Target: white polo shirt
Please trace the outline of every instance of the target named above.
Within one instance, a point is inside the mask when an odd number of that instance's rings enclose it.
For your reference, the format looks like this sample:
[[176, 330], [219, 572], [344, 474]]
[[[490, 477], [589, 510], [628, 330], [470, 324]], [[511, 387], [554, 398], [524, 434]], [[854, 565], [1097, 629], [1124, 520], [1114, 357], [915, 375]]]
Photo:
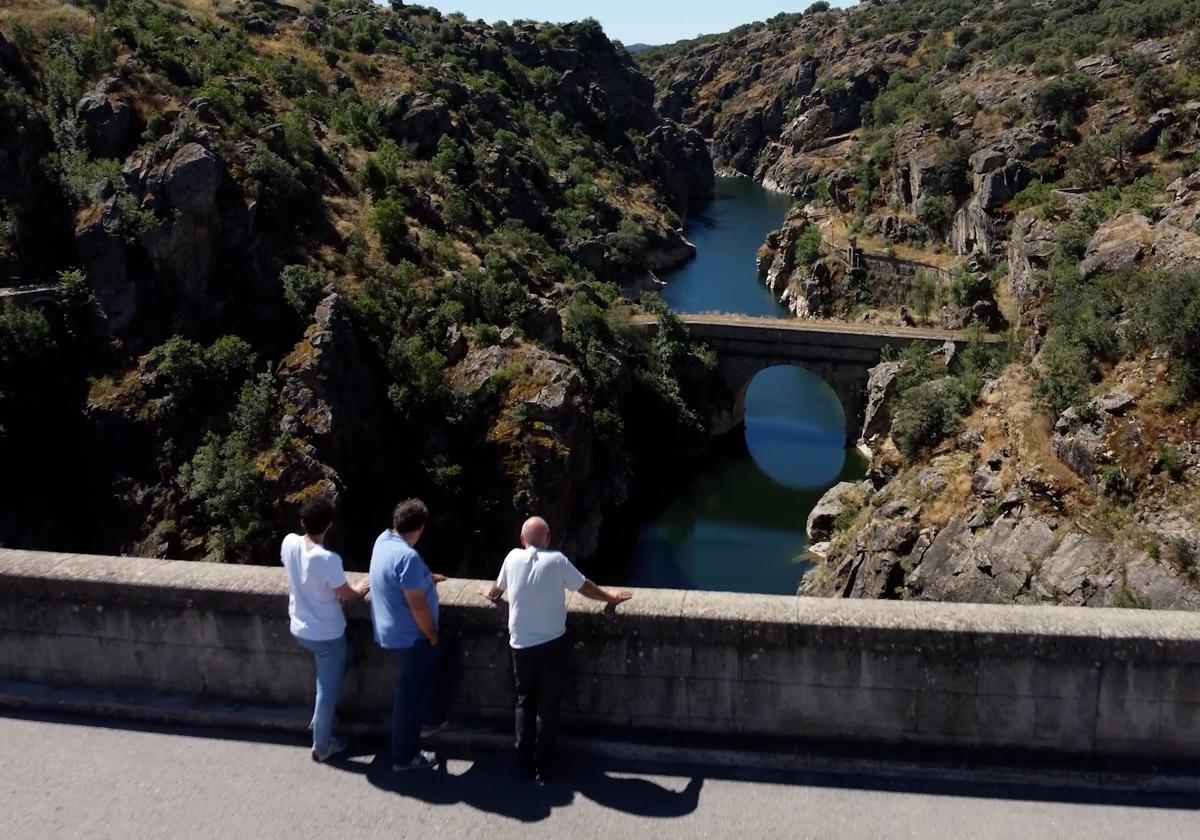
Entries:
[[526, 548], [512, 550], [504, 561], [496, 582], [497, 587], [508, 595], [510, 644], [513, 649], [530, 648], [559, 638], [566, 633], [566, 592], [579, 590], [586, 579], [563, 554], [554, 551]]

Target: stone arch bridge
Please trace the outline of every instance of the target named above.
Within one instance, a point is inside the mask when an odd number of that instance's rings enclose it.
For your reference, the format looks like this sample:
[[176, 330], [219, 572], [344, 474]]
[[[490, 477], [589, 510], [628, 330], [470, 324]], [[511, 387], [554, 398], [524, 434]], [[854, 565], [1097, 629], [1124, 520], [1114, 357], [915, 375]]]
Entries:
[[[709, 345], [717, 356], [719, 373], [733, 402], [719, 426], [732, 429], [744, 420], [746, 394], [750, 383], [758, 372], [773, 366], [792, 365], [803, 368], [821, 377], [838, 396], [845, 418], [847, 443], [858, 441], [866, 407], [869, 370], [879, 363], [885, 346], [900, 350], [919, 340], [940, 345], [950, 340], [961, 350], [968, 340], [967, 332], [913, 327], [890, 327], [856, 323], [772, 318], [732, 315], [679, 315], [694, 338]], [[651, 317], [640, 321], [651, 330], [655, 323]], [[997, 337], [987, 336], [987, 341], [999, 341]]]

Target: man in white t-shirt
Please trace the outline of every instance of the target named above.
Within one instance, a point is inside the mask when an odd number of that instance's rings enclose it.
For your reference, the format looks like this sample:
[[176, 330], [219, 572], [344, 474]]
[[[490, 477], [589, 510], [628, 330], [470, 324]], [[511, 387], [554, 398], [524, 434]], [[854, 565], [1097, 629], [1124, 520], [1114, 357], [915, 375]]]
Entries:
[[566, 636], [566, 591], [576, 591], [588, 598], [616, 605], [633, 597], [627, 589], [611, 594], [584, 577], [562, 553], [547, 550], [551, 532], [544, 518], [532, 517], [523, 524], [520, 537], [522, 548], [511, 551], [504, 560], [496, 582], [480, 593], [494, 602], [506, 593], [509, 604], [509, 628], [516, 687], [515, 720], [518, 772], [543, 784], [552, 772], [568, 646]]
[[281, 549], [281, 560], [288, 574], [290, 630], [299, 644], [312, 653], [316, 675], [316, 698], [311, 727], [313, 733], [312, 760], [323, 762], [345, 749], [348, 744], [332, 734], [334, 716], [346, 668], [347, 654], [345, 635], [346, 622], [341, 603], [364, 597], [369, 588], [369, 578], [364, 578], [355, 585], [348, 584], [340, 556], [324, 547], [324, 541], [333, 524], [334, 508], [328, 499], [318, 498], [307, 503], [300, 512], [303, 534], [289, 534], [284, 538]]

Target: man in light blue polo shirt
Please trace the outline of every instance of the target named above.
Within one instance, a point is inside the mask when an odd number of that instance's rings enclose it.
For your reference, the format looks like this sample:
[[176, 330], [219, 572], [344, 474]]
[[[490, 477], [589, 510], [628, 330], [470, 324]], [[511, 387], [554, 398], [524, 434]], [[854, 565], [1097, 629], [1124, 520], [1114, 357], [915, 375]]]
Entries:
[[419, 749], [422, 723], [435, 728], [444, 722], [449, 703], [451, 663], [439, 644], [438, 599], [436, 584], [446, 578], [431, 572], [414, 547], [423, 534], [429, 515], [426, 505], [420, 499], [405, 499], [394, 510], [392, 528], [383, 532], [375, 542], [370, 567], [371, 605], [375, 639], [382, 648], [393, 651], [396, 673], [391, 740], [393, 771], [429, 769], [436, 763], [435, 753]]

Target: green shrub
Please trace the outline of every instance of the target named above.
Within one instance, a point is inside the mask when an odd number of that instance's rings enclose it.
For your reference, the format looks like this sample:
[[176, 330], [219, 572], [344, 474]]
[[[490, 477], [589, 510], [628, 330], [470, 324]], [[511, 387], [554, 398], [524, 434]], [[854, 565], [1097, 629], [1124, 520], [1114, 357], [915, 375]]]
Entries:
[[262, 145], [255, 147], [246, 164], [247, 186], [250, 193], [259, 203], [264, 217], [279, 226], [296, 217], [306, 202], [307, 189], [297, 168]]
[[209, 433], [188, 464], [180, 471], [179, 482], [187, 500], [196, 510], [194, 520], [201, 530], [207, 560], [218, 562], [254, 560], [261, 555], [274, 535], [277, 503], [256, 463], [259, 454], [270, 435], [278, 400], [271, 375], [264, 373], [244, 384], [238, 393], [237, 403], [227, 420], [228, 434]]
[[952, 201], [949, 197], [942, 195], [924, 195], [918, 202], [916, 213], [919, 220], [925, 225], [936, 233], [943, 234], [948, 231], [953, 221], [955, 209]]
[[1045, 216], [1054, 212], [1062, 206], [1062, 201], [1054, 195], [1054, 185], [1035, 179], [1013, 197], [1010, 207], [1014, 214], [1026, 209], [1037, 208]]
[[228, 386], [236, 387], [248, 377], [252, 370], [255, 357], [255, 353], [250, 344], [239, 336], [228, 335], [217, 338], [204, 352], [205, 376], [214, 385], [224, 384]]
[[820, 229], [814, 223], [806, 226], [793, 245], [793, 261], [796, 266], [810, 267], [819, 259], [822, 240]]
[[1146, 610], [1151, 608], [1150, 600], [1136, 594], [1127, 584], [1123, 583], [1114, 590], [1112, 600], [1111, 606], [1115, 608], [1130, 609], [1139, 609]]
[[437, 151], [433, 159], [433, 164], [438, 171], [445, 173], [453, 170], [459, 172], [461, 176], [470, 169], [472, 162], [472, 156], [469, 148], [459, 143], [448, 135], [444, 135], [438, 140]]
[[35, 309], [17, 309], [8, 301], [0, 305], [0, 441], [4, 436], [9, 425], [24, 418], [28, 405], [42, 385], [44, 367], [55, 347], [49, 324], [43, 314]]
[[395, 198], [389, 197], [377, 201], [371, 213], [370, 222], [379, 234], [382, 247], [389, 260], [396, 262], [404, 252], [408, 243], [408, 232], [407, 215], [404, 205]]
[[1134, 309], [1134, 322], [1136, 333], [1143, 344], [1164, 349], [1172, 356], [1172, 398], [1176, 403], [1190, 402], [1200, 398], [1200, 324], [1200, 272], [1193, 272], [1153, 275], [1138, 295]]
[[895, 406], [891, 410], [893, 439], [902, 454], [909, 458], [939, 441], [952, 432], [961, 420], [958, 397], [948, 383], [942, 379], [922, 383], [898, 395]]
[[326, 284], [324, 274], [316, 267], [300, 264], [285, 266], [279, 275], [285, 300], [297, 313], [304, 317], [310, 317], [317, 303], [324, 297]]
[[1170, 444], [1163, 444], [1158, 447], [1156, 467], [1175, 481], [1181, 480], [1186, 472], [1186, 463], [1178, 448]]
[[1097, 84], [1091, 76], [1077, 71], [1071, 71], [1048, 81], [1035, 90], [1032, 95], [1032, 106], [1034, 115], [1044, 119], [1053, 119], [1064, 113], [1069, 114], [1077, 122], [1085, 108], [1096, 98], [1098, 90]]

